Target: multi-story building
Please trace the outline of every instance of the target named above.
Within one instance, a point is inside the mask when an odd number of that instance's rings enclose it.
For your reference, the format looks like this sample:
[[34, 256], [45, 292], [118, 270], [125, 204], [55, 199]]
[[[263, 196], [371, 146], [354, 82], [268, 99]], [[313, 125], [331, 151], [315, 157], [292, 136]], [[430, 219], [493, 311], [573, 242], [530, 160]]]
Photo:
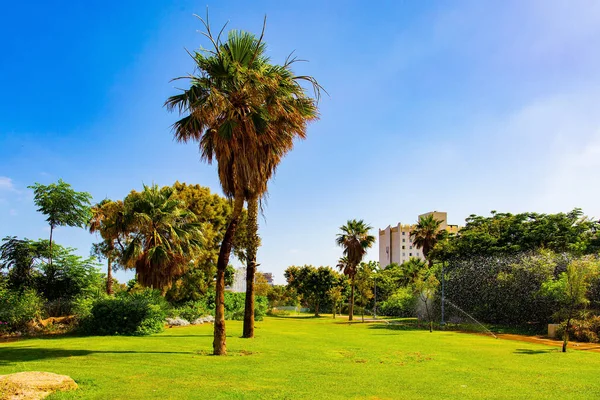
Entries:
[[[412, 241], [411, 234], [416, 225], [411, 225], [399, 223], [397, 226], [388, 226], [387, 228], [379, 230], [379, 263], [383, 268], [393, 263], [401, 264], [413, 257], [425, 260], [421, 249], [416, 248]], [[448, 225], [446, 212], [433, 211], [425, 214], [419, 215], [419, 219], [428, 215], [433, 214], [434, 218], [441, 221], [440, 228], [451, 233], [457, 233], [459, 229], [458, 225]]]
[[[234, 277], [233, 284], [225, 289], [233, 292], [246, 292], [246, 267], [241, 267], [236, 269]], [[257, 271], [257, 274], [260, 274], [264, 276], [266, 280], [269, 285], [274, 285], [273, 273], [263, 273]]]

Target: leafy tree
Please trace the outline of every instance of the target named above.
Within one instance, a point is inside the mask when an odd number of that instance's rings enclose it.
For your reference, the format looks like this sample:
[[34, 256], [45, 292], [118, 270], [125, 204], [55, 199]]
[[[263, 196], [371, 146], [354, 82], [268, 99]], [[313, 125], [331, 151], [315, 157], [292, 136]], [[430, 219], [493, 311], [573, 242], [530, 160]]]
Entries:
[[576, 316], [576, 312], [589, 303], [587, 295], [592, 279], [597, 276], [600, 268], [600, 263], [596, 257], [588, 256], [580, 258], [574, 259], [567, 265], [566, 271], [562, 272], [556, 280], [551, 280], [544, 283], [542, 290], [557, 300], [560, 308], [557, 314], [557, 318], [566, 322], [565, 330], [563, 336], [563, 342], [562, 351], [565, 353], [567, 348], [572, 319]]
[[368, 233], [373, 228], [361, 220], [348, 220], [346, 225], [340, 227], [341, 233], [337, 235], [336, 241], [337, 245], [343, 248], [344, 257], [341, 258], [337, 266], [350, 280], [351, 286], [351, 291], [349, 307], [349, 320], [353, 319], [354, 292], [355, 286], [355, 278], [358, 266], [366, 253], [368, 248], [372, 247], [376, 238]]
[[[100, 275], [96, 269], [98, 265], [94, 257], [83, 258], [74, 254], [74, 249], [61, 246], [55, 243], [50, 250], [50, 244], [48, 240], [33, 241], [28, 239], [18, 239], [14, 237], [6, 237], [0, 247], [0, 269], [8, 269], [8, 288], [14, 291], [22, 292], [29, 290], [35, 290], [45, 297], [47, 301], [64, 300], [69, 300], [87, 291], [94, 291], [98, 286]], [[46, 260], [53, 259], [53, 263], [49, 264]]]
[[[74, 249], [65, 247], [55, 244], [52, 248], [52, 257], [55, 261], [51, 264], [43, 262], [39, 263], [37, 267], [40, 272], [36, 280], [36, 285], [38, 292], [51, 302], [56, 301], [70, 300], [79, 295], [89, 292], [96, 292], [102, 285], [103, 279], [97, 268], [99, 265], [95, 257], [84, 258], [74, 254]], [[47, 247], [48, 252], [50, 247], [47, 241], [44, 241]]]
[[420, 277], [414, 284], [414, 289], [421, 303], [425, 308], [425, 315], [428, 321], [430, 333], [433, 331], [433, 302], [439, 283], [433, 271], [429, 270], [427, 273]]
[[3, 243], [0, 247], [0, 270], [7, 270], [8, 288], [21, 291], [30, 288], [34, 288], [34, 280], [37, 272], [35, 267], [36, 261], [41, 255], [41, 250], [30, 239], [19, 239], [16, 237], [4, 237]]
[[410, 234], [414, 244], [417, 248], [422, 249], [424, 257], [428, 260], [430, 268], [433, 264], [433, 259], [428, 256], [438, 240], [440, 231], [440, 225], [442, 221], [436, 220], [433, 214], [428, 214], [428, 215], [420, 217], [416, 226]]
[[[175, 198], [183, 201], [187, 210], [195, 214], [203, 236], [203, 247], [197, 251], [193, 261], [188, 266], [182, 276], [176, 279], [168, 290], [166, 295], [169, 300], [178, 303], [203, 299], [208, 292], [215, 293], [215, 278], [217, 274], [217, 264], [220, 246], [226, 231], [229, 217], [232, 212], [231, 203], [226, 199], [216, 194], [211, 193], [210, 189], [202, 186], [177, 182], [172, 186]], [[244, 261], [246, 249], [246, 227], [247, 213], [243, 209], [240, 219], [240, 223], [233, 239], [233, 251], [237, 258]], [[230, 285], [235, 271], [228, 265], [225, 271], [225, 286]]]
[[272, 285], [267, 296], [268, 300], [271, 307], [288, 306], [297, 306], [299, 301], [297, 292], [294, 289], [287, 285]]
[[50, 240], [49, 238], [50, 252], [49, 264], [52, 265], [52, 238], [54, 229], [60, 226], [81, 227], [85, 227], [90, 218], [90, 207], [91, 195], [86, 192], [75, 192], [70, 185], [60, 179], [57, 183], [46, 185], [36, 183], [32, 186], [27, 186], [34, 190], [34, 202], [38, 207], [38, 211], [47, 216], [47, 221], [50, 226]]
[[315, 312], [315, 316], [319, 316], [320, 307], [329, 301], [329, 290], [344, 283], [340, 275], [328, 267], [321, 267], [317, 268], [306, 265], [302, 267], [290, 266], [285, 272], [285, 276], [289, 286], [294, 289]]
[[112, 274], [114, 267], [113, 262], [119, 259], [125, 249], [120, 239], [127, 234], [127, 229], [125, 217], [125, 209], [123, 201], [113, 201], [106, 199], [97, 204], [91, 208], [92, 217], [88, 223], [90, 233], [98, 232], [104, 241], [94, 245], [93, 252], [98, 257], [102, 257], [107, 259], [107, 270], [106, 291], [110, 296], [113, 292], [112, 285], [113, 281]]
[[255, 289], [254, 291], [257, 296], [267, 296], [270, 290], [271, 285], [268, 282], [266, 278], [262, 273], [258, 272], [257, 272], [255, 276], [255, 280], [254, 285]]
[[362, 318], [362, 322], [364, 322], [364, 312], [368, 301], [374, 297], [373, 288], [374, 283], [373, 276], [374, 271], [373, 264], [362, 262], [358, 265], [355, 281], [356, 287], [360, 303], [362, 310], [361, 316]]
[[449, 238], [449, 244], [445, 252], [447, 258], [463, 258], [473, 256], [484, 256], [502, 254], [514, 254], [534, 251], [543, 248], [559, 253], [588, 254], [597, 253], [600, 249], [600, 223], [585, 216], [581, 210], [577, 208], [569, 212], [553, 214], [525, 213], [517, 214], [492, 212], [490, 217], [471, 215], [466, 220], [466, 226], [454, 237]]
[[181, 276], [188, 267], [202, 246], [202, 232], [194, 214], [185, 208], [185, 204], [174, 196], [174, 190], [168, 186], [160, 189], [157, 185], [145, 186], [142, 192], [133, 191], [124, 200], [126, 229], [129, 234], [129, 241], [123, 252], [122, 264], [126, 268], [135, 269], [137, 281], [143, 286], [161, 290], [163, 295], [176, 277]]
[[335, 320], [336, 316], [336, 312], [338, 308], [338, 307], [343, 300], [344, 299], [343, 288], [342, 286], [337, 286], [330, 288], [327, 293], [328, 297], [332, 304], [332, 311], [333, 317]]

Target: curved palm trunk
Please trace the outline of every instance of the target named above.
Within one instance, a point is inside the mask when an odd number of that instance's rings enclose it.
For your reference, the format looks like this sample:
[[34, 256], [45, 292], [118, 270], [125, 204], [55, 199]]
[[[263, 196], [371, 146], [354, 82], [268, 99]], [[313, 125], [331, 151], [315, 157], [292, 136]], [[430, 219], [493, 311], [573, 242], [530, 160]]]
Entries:
[[351, 321], [353, 320], [353, 316], [354, 296], [354, 289], [355, 291], [354, 277], [352, 277], [351, 282], [351, 293], [349, 305], [349, 316], [348, 320]]
[[107, 274], [106, 291], [108, 295], [112, 295], [113, 291], [112, 286], [112, 257], [109, 256], [107, 262], [108, 260]]
[[255, 306], [254, 285], [256, 269], [256, 261], [258, 242], [258, 197], [255, 196], [248, 199], [247, 232], [247, 248], [246, 287], [245, 306], [243, 330], [243, 338], [254, 338], [254, 312]]
[[225, 269], [228, 265], [234, 237], [237, 226], [243, 207], [244, 199], [243, 194], [236, 191], [234, 198], [234, 208], [221, 245], [217, 265], [217, 275], [215, 299], [215, 315], [214, 330], [213, 355], [226, 355], [226, 334], [224, 312]]

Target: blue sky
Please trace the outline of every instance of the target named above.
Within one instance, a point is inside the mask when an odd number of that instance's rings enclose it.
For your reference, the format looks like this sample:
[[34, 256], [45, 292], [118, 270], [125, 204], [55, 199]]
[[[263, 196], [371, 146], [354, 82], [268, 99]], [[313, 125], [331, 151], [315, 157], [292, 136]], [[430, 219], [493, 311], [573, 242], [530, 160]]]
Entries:
[[[203, 3], [187, 1], [10, 2], [0, 14], [0, 94], [0, 236], [47, 237], [44, 217], [36, 212], [28, 185], [65, 179], [77, 190], [90, 192], [97, 202], [106, 197], [118, 199], [147, 182], [170, 186], [176, 180], [205, 185], [220, 194], [215, 168], [200, 163], [196, 146], [174, 143], [170, 126], [178, 116], [167, 113], [161, 104], [176, 91], [172, 78], [191, 72], [193, 65], [185, 50], [208, 44], [197, 31], [203, 27], [193, 14], [204, 14], [208, 5], [213, 25], [259, 32], [264, 14], [269, 18], [265, 37], [272, 60], [281, 63], [292, 50], [309, 63], [296, 64], [297, 73], [314, 75], [330, 94], [320, 102], [321, 120], [311, 125], [307, 136], [283, 162], [269, 188], [271, 193], [260, 228], [263, 244], [258, 255], [262, 270], [276, 273], [276, 281], [283, 283], [283, 272], [288, 265], [334, 265], [341, 252], [333, 243], [339, 227], [350, 218], [363, 218], [377, 230], [390, 224], [415, 222], [418, 214], [432, 210], [448, 211], [449, 222], [461, 224], [470, 213], [487, 215], [491, 210], [557, 212], [580, 207], [590, 216], [600, 217], [600, 111], [600, 3], [592, 0], [493, 2], [469, 1], [440, 2], [336, 2], [224, 1]], [[87, 254], [95, 237], [80, 229], [61, 228], [56, 233], [55, 240]], [[121, 272], [116, 275], [123, 281], [132, 275]], [[375, 247], [368, 258], [378, 259]]]

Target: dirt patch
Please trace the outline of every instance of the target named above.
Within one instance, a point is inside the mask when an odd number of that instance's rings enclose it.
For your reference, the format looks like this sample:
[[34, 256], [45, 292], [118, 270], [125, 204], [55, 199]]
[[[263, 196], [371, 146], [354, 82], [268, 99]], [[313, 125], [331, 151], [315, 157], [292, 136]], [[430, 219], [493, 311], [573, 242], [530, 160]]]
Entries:
[[36, 400], [44, 398], [53, 392], [77, 389], [77, 385], [72, 378], [68, 376], [45, 372], [23, 372], [7, 375], [0, 375], [0, 400]]
[[[521, 341], [531, 343], [542, 344], [550, 346], [558, 347], [562, 347], [562, 340], [557, 340], [551, 339], [541, 336], [529, 336], [513, 334], [497, 334], [498, 338], [502, 339], [511, 340]], [[570, 341], [568, 344], [568, 349], [585, 350], [585, 351], [598, 352], [600, 353], [600, 344], [596, 343], [586, 343]]]

